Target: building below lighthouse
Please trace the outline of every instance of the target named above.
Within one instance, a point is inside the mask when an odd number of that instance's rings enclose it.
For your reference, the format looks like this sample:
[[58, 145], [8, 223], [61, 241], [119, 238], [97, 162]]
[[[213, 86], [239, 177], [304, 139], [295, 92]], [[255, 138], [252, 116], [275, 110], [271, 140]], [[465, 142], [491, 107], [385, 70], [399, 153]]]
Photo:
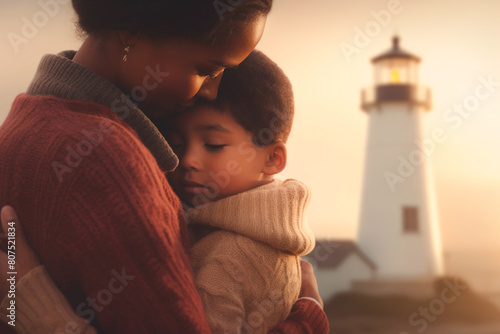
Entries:
[[[431, 90], [419, 85], [418, 74], [419, 57], [403, 50], [399, 45], [399, 37], [393, 37], [392, 49], [372, 59], [374, 78], [374, 86], [362, 90], [361, 107], [368, 117], [368, 125], [362, 195], [357, 242], [341, 241], [321, 241], [308, 259], [317, 264], [317, 277], [323, 299], [330, 297], [337, 291], [351, 290], [373, 294], [400, 294], [416, 296], [432, 295], [434, 279], [444, 274], [440, 234], [435, 205], [432, 175], [423, 143], [422, 116], [431, 109]], [[339, 290], [334, 288], [340, 284]]]

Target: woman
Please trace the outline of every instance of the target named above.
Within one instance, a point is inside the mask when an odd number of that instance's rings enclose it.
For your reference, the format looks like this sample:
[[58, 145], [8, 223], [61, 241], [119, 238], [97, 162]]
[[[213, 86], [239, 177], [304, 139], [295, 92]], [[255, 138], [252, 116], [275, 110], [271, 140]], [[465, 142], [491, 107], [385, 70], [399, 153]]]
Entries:
[[[188, 245], [179, 202], [166, 181], [164, 173], [176, 167], [177, 159], [152, 123], [171, 112], [186, 109], [200, 99], [215, 99], [224, 68], [236, 66], [247, 56], [260, 40], [272, 0], [233, 1], [223, 6], [221, 1], [196, 0], [185, 1], [133, 0], [72, 0], [80, 26], [87, 36], [78, 52], [68, 52], [44, 57], [26, 94], [19, 95], [0, 131], [0, 198], [3, 204], [11, 204], [19, 211], [27, 236], [41, 261], [79, 315], [92, 321], [105, 333], [208, 333], [209, 329], [193, 281], [187, 254]], [[325, 328], [325, 316], [313, 301], [300, 300], [288, 320], [278, 326], [276, 332], [305, 333]]]

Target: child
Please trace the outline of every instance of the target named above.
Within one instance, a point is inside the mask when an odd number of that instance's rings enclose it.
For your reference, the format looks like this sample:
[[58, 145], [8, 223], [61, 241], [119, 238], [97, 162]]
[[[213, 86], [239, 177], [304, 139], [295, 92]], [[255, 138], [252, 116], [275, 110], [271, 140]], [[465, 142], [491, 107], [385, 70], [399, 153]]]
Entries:
[[281, 320], [285, 318], [299, 294], [300, 282], [292, 279], [300, 276], [299, 256], [309, 252], [314, 245], [312, 234], [304, 223], [303, 214], [309, 199], [309, 190], [296, 180], [281, 181], [272, 179], [274, 175], [282, 171], [286, 164], [286, 141], [291, 128], [293, 115], [293, 99], [290, 83], [281, 70], [262, 53], [255, 51], [234, 71], [225, 72], [216, 102], [202, 103], [166, 122], [165, 137], [181, 161], [176, 170], [169, 175], [169, 181], [176, 193], [187, 206], [186, 217], [194, 237], [191, 259], [195, 274], [195, 283], [202, 298], [211, 328], [218, 333], [237, 333], [239, 328], [244, 332], [265, 333]]
[[[227, 70], [222, 81], [217, 100], [213, 102], [201, 102], [190, 110], [172, 116], [159, 126], [179, 158], [179, 167], [168, 176], [172, 187], [185, 205], [187, 221], [190, 227], [193, 244], [191, 257], [196, 285], [201, 296], [210, 326], [214, 333], [266, 333], [278, 323], [286, 318], [299, 295], [300, 285], [300, 257], [314, 248], [314, 238], [304, 219], [304, 212], [310, 197], [307, 187], [295, 180], [277, 181], [272, 177], [286, 167], [286, 141], [291, 128], [294, 108], [291, 85], [279, 67], [259, 51], [255, 51], [235, 70]], [[45, 305], [45, 310], [53, 309], [52, 305]], [[46, 321], [39, 317], [36, 322]]]

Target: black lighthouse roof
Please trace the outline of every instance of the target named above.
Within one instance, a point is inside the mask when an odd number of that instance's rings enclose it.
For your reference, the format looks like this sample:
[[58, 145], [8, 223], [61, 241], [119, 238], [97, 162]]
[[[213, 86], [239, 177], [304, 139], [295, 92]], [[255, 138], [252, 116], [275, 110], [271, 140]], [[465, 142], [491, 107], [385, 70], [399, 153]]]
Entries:
[[401, 49], [400, 50], [399, 43], [399, 37], [394, 35], [393, 40], [393, 48], [388, 51], [372, 59], [372, 63], [375, 63], [385, 59], [394, 58], [405, 58], [413, 60], [420, 62], [420, 58], [416, 56]]

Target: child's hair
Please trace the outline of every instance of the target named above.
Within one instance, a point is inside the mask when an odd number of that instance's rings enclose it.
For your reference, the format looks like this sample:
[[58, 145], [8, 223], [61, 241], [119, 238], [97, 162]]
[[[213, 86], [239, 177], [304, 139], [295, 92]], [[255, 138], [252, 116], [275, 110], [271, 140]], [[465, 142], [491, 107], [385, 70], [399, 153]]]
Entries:
[[267, 15], [272, 8], [272, 0], [239, 0], [238, 2], [225, 0], [220, 1], [206, 0], [72, 0], [73, 7], [77, 15], [79, 28], [85, 34], [96, 33], [109, 30], [124, 30], [134, 33], [141, 32], [152, 38], [160, 39], [170, 37], [176, 37], [210, 43], [214, 44], [222, 36], [229, 35], [234, 27], [233, 21], [249, 22], [261, 15]]
[[226, 70], [223, 75], [216, 100], [212, 102], [205, 102], [213, 105], [218, 109], [224, 112], [229, 112], [242, 127], [253, 135], [253, 143], [258, 146], [265, 146], [279, 141], [286, 143], [293, 123], [294, 105], [293, 93], [291, 83], [279, 66], [261, 52], [255, 50], [236, 68]]

